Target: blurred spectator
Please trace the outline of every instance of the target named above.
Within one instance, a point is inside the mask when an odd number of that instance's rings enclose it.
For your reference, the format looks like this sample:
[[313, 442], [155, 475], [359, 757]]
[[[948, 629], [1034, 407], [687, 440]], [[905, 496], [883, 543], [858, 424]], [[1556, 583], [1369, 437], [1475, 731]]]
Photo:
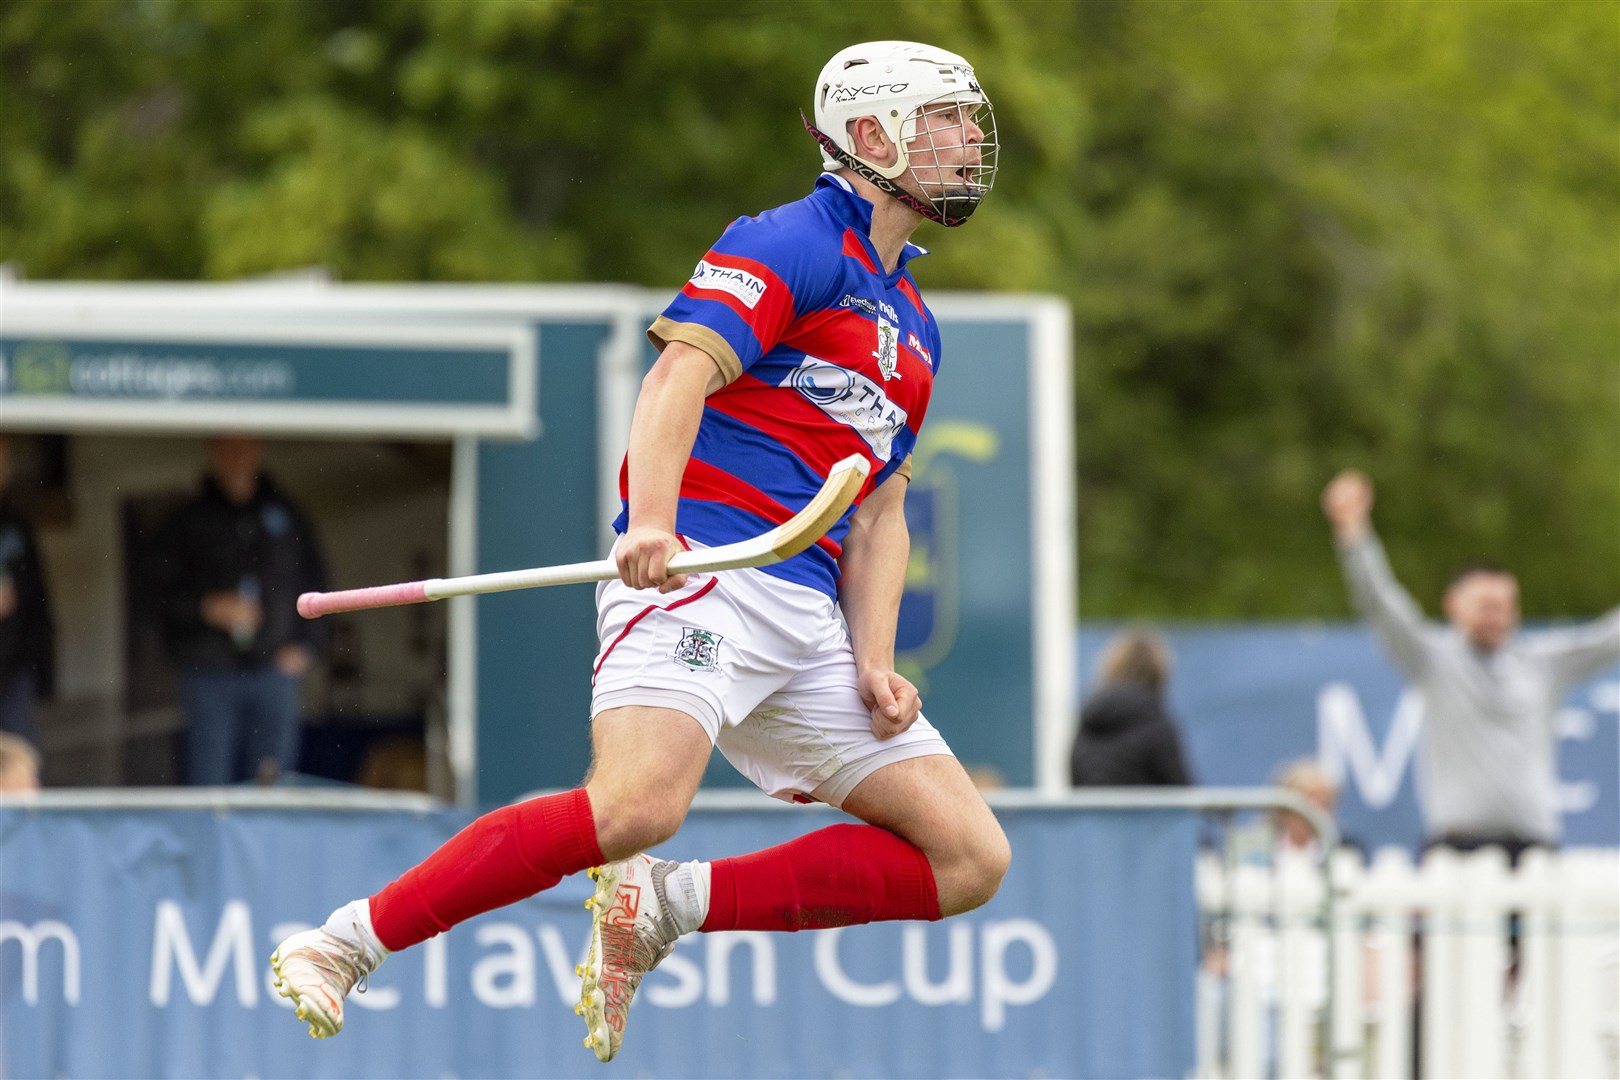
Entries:
[[37, 540], [30, 523], [21, 516], [10, 495], [12, 444], [9, 437], [0, 433], [0, 732], [11, 732], [37, 745], [38, 739], [34, 718], [35, 699], [50, 699], [54, 690], [54, 627]]
[[161, 602], [167, 650], [178, 672], [187, 730], [187, 780], [194, 784], [220, 784], [255, 779], [263, 782], [297, 767], [300, 732], [300, 684], [324, 639], [325, 625], [299, 618], [295, 604], [300, 592], [326, 588], [325, 566], [309, 521], [262, 470], [263, 443], [247, 436], [220, 436], [208, 442], [209, 469], [198, 496], [175, 512], [155, 537], [152, 570]]
[[1071, 781], [1074, 786], [1190, 785], [1177, 726], [1162, 701], [1171, 670], [1171, 653], [1162, 637], [1145, 631], [1125, 631], [1112, 638], [1102, 652], [1097, 671], [1098, 686], [1084, 703], [1071, 756]]
[[1568, 689], [1620, 660], [1620, 609], [1580, 627], [1515, 636], [1520, 616], [1517, 578], [1499, 567], [1473, 566], [1456, 575], [1443, 596], [1447, 626], [1427, 622], [1419, 607], [1394, 578], [1369, 519], [1375, 497], [1370, 480], [1358, 471], [1343, 471], [1328, 484], [1322, 497], [1354, 603], [1398, 666], [1423, 693], [1425, 714], [1418, 757], [1420, 803], [1430, 846], [1442, 845], [1463, 850], [1500, 845], [1514, 861], [1530, 845], [1557, 845], [1560, 827], [1556, 766], [1556, 717]]
[[[1315, 759], [1306, 757], [1285, 763], [1275, 774], [1273, 785], [1298, 795], [1323, 812], [1328, 819], [1336, 824], [1339, 788]], [[1309, 855], [1320, 861], [1323, 852], [1316, 832], [1305, 818], [1296, 812], [1279, 811], [1276, 820], [1278, 846]], [[1361, 850], [1362, 846], [1359, 842], [1340, 833], [1339, 840], [1341, 845]]]
[[38, 751], [27, 740], [12, 734], [0, 732], [0, 795], [35, 792], [40, 788], [41, 763]]

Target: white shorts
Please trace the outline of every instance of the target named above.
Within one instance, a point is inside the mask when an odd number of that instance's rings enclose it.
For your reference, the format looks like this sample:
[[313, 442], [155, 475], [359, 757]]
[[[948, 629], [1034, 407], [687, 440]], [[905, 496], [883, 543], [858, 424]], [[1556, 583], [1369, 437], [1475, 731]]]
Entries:
[[880, 741], [870, 730], [870, 712], [856, 691], [857, 672], [847, 630], [832, 600], [820, 592], [749, 568], [699, 576], [671, 595], [629, 588], [616, 579], [597, 586], [599, 648], [593, 679], [592, 715], [628, 705], [676, 709], [697, 719], [730, 763], [767, 794], [792, 802], [818, 801], [839, 807], [858, 783], [884, 765], [911, 758], [952, 753], [942, 737], [923, 716], [902, 734]]

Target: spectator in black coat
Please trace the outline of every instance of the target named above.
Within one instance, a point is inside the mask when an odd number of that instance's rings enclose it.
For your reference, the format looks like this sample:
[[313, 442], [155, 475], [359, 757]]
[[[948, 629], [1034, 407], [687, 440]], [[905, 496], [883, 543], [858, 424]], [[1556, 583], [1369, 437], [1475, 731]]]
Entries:
[[301, 619], [294, 608], [299, 593], [326, 588], [324, 561], [309, 519], [262, 470], [263, 446], [259, 439], [224, 435], [209, 441], [209, 470], [198, 496], [175, 512], [154, 540], [152, 572], [161, 602], [168, 651], [180, 677], [187, 728], [188, 782], [195, 784], [220, 784], [272, 777], [296, 769], [300, 741], [299, 686], [325, 641], [326, 625]]
[[1074, 786], [1185, 786], [1192, 783], [1183, 755], [1177, 726], [1163, 704], [1163, 696], [1172, 666], [1169, 648], [1160, 636], [1143, 631], [1127, 631], [1115, 636], [1105, 648], [1098, 665], [1098, 685], [1083, 706], [1071, 757], [1071, 781]]

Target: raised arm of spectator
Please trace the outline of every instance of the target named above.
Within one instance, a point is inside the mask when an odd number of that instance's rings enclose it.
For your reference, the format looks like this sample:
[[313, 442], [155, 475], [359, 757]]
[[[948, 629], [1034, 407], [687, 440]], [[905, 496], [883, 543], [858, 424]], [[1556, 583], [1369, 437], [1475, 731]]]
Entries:
[[1331, 524], [1340, 560], [1356, 610], [1367, 620], [1397, 665], [1410, 677], [1418, 677], [1426, 663], [1425, 636], [1429, 627], [1419, 606], [1395, 578], [1369, 519], [1375, 495], [1370, 480], [1358, 470], [1340, 471], [1322, 492], [1323, 512]]
[[1597, 619], [1577, 627], [1539, 632], [1529, 637], [1527, 646], [1547, 663], [1556, 682], [1563, 687], [1571, 686], [1599, 674], [1620, 661], [1620, 606]]

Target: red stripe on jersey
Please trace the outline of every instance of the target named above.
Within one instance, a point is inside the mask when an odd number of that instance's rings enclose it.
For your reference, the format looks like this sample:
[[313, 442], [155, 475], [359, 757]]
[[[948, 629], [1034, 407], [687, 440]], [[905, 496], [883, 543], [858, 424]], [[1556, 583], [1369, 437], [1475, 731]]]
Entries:
[[[837, 462], [852, 453], [861, 453], [871, 458], [871, 448], [854, 429], [842, 424], [830, 423], [826, 414], [799, 393], [771, 386], [746, 373], [743, 377], [708, 399], [708, 407], [760, 433], [781, 446], [818, 475], [825, 476]], [[874, 473], [884, 463], [872, 459]]]
[[[690, 459], [683, 476], [680, 493], [681, 497], [715, 502], [745, 510], [775, 524], [780, 524], [792, 517], [794, 512], [765, 493], [716, 467], [697, 459]], [[835, 560], [841, 556], [842, 547], [823, 535], [815, 544]]]
[[767, 265], [752, 259], [710, 250], [703, 259], [713, 266], [734, 270], [757, 277], [766, 287], [752, 308], [727, 289], [703, 287], [690, 281], [680, 291], [693, 299], [718, 301], [726, 304], [748, 325], [759, 341], [762, 352], [772, 349], [795, 317], [794, 299], [788, 286]]
[[842, 254], [856, 258], [870, 273], [877, 274], [878, 270], [873, 261], [866, 251], [857, 233], [852, 229], [846, 229], [843, 236]]
[[801, 321], [785, 342], [793, 348], [859, 372], [873, 382], [883, 386], [886, 396], [909, 414], [916, 408], [925, 408], [931, 387], [932, 369], [906, 345], [899, 348], [899, 379], [884, 380], [876, 358], [877, 330], [874, 322], [849, 309], [830, 309]]
[[926, 311], [919, 295], [910, 281], [902, 277], [898, 283], [898, 287], [907, 297], [918, 312], [926, 317]]

